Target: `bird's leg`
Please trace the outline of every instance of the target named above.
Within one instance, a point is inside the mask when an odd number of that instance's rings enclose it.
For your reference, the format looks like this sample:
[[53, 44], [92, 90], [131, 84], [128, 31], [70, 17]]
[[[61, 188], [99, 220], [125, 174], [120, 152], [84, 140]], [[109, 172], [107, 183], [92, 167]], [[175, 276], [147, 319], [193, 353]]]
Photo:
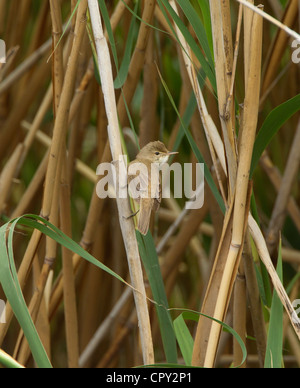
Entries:
[[138, 214], [139, 210], [139, 208], [137, 211], [133, 213], [126, 217], [127, 216], [123, 216], [123, 218], [125, 218], [127, 220], [131, 218], [132, 218]]

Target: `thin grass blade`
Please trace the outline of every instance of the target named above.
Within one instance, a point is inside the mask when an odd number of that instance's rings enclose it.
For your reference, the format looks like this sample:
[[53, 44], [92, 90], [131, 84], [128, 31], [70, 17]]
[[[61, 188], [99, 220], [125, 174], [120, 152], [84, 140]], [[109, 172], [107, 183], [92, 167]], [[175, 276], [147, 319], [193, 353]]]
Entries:
[[169, 310], [168, 302], [161, 273], [156, 250], [151, 234], [149, 231], [146, 236], [143, 236], [136, 230], [137, 239], [139, 247], [140, 255], [144, 265], [150, 285], [152, 293], [154, 299], [160, 327], [162, 340], [167, 362], [173, 363], [177, 363], [177, 358], [176, 337], [174, 331], [172, 319]]
[[[274, 289], [271, 308], [270, 314], [270, 318], [267, 343], [266, 355], [265, 360], [265, 368], [281, 368], [282, 366], [283, 337], [283, 306], [280, 299]], [[278, 256], [277, 272], [279, 277], [282, 283], [283, 278], [282, 261], [281, 244], [280, 240]]]
[[256, 138], [253, 151], [252, 161], [251, 165], [250, 176], [252, 176], [255, 169], [263, 152], [271, 141], [275, 135], [285, 122], [300, 110], [300, 93], [298, 95], [285, 102], [274, 109], [272, 111], [267, 117], [262, 126]]

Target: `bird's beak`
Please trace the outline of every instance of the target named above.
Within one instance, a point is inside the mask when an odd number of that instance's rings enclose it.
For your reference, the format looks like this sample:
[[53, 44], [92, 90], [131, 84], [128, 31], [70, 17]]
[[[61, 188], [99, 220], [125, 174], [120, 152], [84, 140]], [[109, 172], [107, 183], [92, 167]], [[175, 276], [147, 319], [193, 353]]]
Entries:
[[168, 152], [167, 155], [174, 155], [179, 154], [179, 152]]

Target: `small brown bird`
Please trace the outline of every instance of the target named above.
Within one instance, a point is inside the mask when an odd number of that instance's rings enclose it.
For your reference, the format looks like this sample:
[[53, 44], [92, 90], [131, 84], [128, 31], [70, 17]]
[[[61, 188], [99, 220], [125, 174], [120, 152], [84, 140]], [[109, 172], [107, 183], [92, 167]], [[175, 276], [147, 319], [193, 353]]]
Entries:
[[[159, 169], [162, 164], [166, 163], [171, 155], [178, 154], [178, 152], [172, 152], [168, 151], [164, 144], [159, 141], [155, 141], [149, 143], [140, 150], [135, 159], [129, 164], [128, 171], [128, 183], [139, 176], [139, 182], [136, 187], [137, 195], [133, 198], [140, 204], [138, 228], [141, 234], [146, 235], [148, 231], [152, 208], [154, 211], [158, 211], [161, 201], [161, 187]], [[136, 170], [135, 174], [130, 175], [130, 171]]]

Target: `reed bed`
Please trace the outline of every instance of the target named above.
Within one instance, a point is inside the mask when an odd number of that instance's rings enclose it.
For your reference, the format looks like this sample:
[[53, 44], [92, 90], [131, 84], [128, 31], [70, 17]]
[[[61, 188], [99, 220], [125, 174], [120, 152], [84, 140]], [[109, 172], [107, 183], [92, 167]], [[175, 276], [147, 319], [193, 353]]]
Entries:
[[[32, 367], [109, 368], [148, 365], [214, 367], [282, 367], [291, 368], [300, 367], [300, 321], [299, 317], [300, 231], [299, 189], [300, 99], [299, 6], [298, 0], [268, 0], [261, 6], [250, 0], [146, 0], [67, 0], [31, 1], [5, 0], [0, 3], [0, 37], [6, 44], [6, 63], [0, 65], [0, 283], [0, 367]], [[159, 211], [152, 219], [151, 232], [143, 237], [137, 230], [128, 198], [99, 198], [97, 168], [100, 163], [112, 163], [121, 173], [116, 180], [122, 178], [126, 162], [134, 158], [140, 147], [154, 140], [162, 140], [169, 150], [180, 151], [174, 162], [194, 164], [193, 182], [196, 178], [196, 163], [204, 163], [205, 183], [204, 203], [200, 209], [185, 209], [187, 198], [165, 198]]]

